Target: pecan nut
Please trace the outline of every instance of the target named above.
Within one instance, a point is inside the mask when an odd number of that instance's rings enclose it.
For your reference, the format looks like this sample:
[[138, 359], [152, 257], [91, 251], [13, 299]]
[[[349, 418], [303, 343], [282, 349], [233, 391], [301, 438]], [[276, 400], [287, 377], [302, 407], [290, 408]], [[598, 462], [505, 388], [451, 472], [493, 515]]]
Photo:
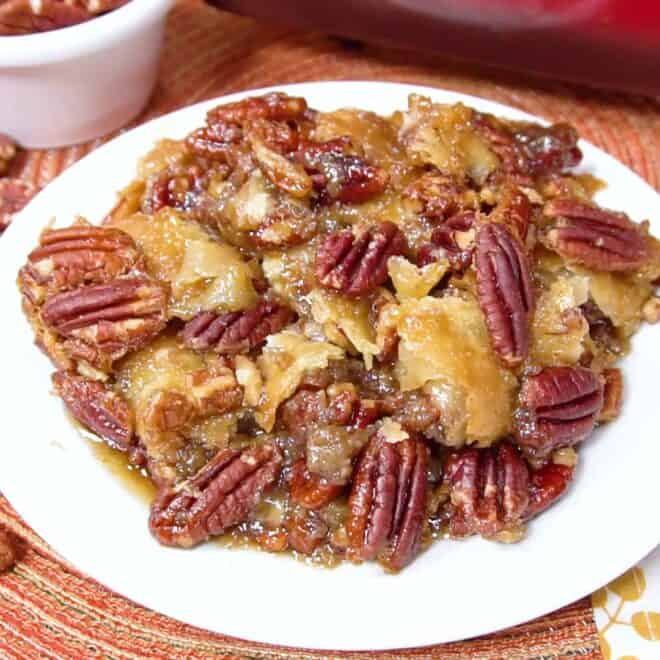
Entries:
[[2, 178], [0, 181], [0, 231], [4, 230], [11, 222], [15, 214], [22, 210], [37, 192], [37, 188], [31, 184], [16, 178]]
[[13, 541], [7, 532], [0, 528], [0, 574], [7, 572], [13, 567], [17, 559], [17, 555], [15, 545]]
[[240, 407], [242, 403], [244, 394], [243, 389], [238, 383], [234, 372], [229, 366], [219, 366], [211, 368], [199, 370], [189, 375], [186, 379], [198, 413], [203, 416], [220, 415]]
[[203, 312], [187, 323], [182, 332], [182, 337], [185, 345], [196, 350], [205, 350], [212, 349], [220, 353], [228, 354], [246, 352], [251, 350], [262, 344], [270, 334], [276, 333], [296, 319], [295, 312], [275, 301], [264, 297], [253, 309], [219, 314], [212, 312]]
[[419, 551], [424, 524], [426, 505], [428, 450], [422, 440], [411, 438], [395, 443], [387, 442], [376, 433], [362, 455], [356, 468], [348, 504], [349, 510], [346, 527], [349, 544], [347, 554], [349, 559], [358, 561], [373, 559], [380, 556], [390, 569], [399, 570], [409, 563]]
[[449, 532], [454, 536], [464, 536], [477, 533], [485, 537], [491, 537], [506, 529], [511, 529], [520, 523], [529, 503], [529, 469], [525, 461], [510, 444], [503, 442], [496, 447], [485, 449], [469, 448], [453, 454], [449, 457], [445, 472], [446, 481], [449, 487], [450, 501]]
[[57, 294], [47, 299], [41, 310], [41, 318], [47, 328], [66, 338], [65, 346], [72, 357], [82, 359], [103, 370], [109, 369], [112, 362], [122, 357], [128, 352], [142, 347], [166, 326], [168, 291], [165, 285], [145, 276], [117, 278], [109, 283], [80, 288]]
[[597, 422], [612, 421], [620, 415], [623, 403], [623, 378], [621, 370], [617, 368], [609, 368], [603, 370], [602, 376], [604, 380], [603, 405], [598, 416]]
[[139, 414], [140, 426], [151, 432], [160, 432], [165, 433], [182, 429], [191, 421], [195, 412], [193, 403], [185, 394], [172, 390], [159, 390], [152, 395], [145, 404], [144, 410], [140, 410]]
[[291, 500], [305, 508], [313, 510], [322, 508], [338, 497], [343, 492], [343, 485], [333, 483], [321, 476], [308, 470], [305, 457], [296, 461], [292, 467], [290, 484]]
[[546, 245], [567, 259], [575, 261], [595, 270], [610, 271], [629, 271], [640, 267], [649, 259], [649, 252], [645, 239], [639, 228], [624, 214], [602, 209], [571, 198], [554, 199], [546, 205], [543, 213], [558, 220], [545, 236]]
[[536, 177], [563, 171], [578, 164], [582, 158], [582, 153], [577, 145], [578, 135], [574, 128], [568, 124], [562, 123], [545, 126], [523, 122], [503, 122], [490, 115], [475, 113], [475, 124], [477, 129], [488, 141], [492, 150], [496, 153], [500, 160], [499, 174], [521, 177]]
[[476, 256], [477, 294], [494, 350], [508, 367], [519, 366], [527, 356], [529, 348], [530, 320], [534, 305], [534, 295], [528, 262], [520, 244], [507, 228], [499, 224], [490, 223], [481, 227], [477, 235], [476, 244]]
[[249, 132], [248, 137], [255, 160], [266, 177], [277, 187], [296, 198], [304, 198], [312, 192], [312, 180], [301, 165], [288, 159], [281, 154], [269, 148], [260, 137], [253, 132]]
[[240, 451], [229, 449], [222, 450], [193, 477], [177, 486], [163, 489], [152, 503], [149, 524], [152, 534], [163, 545], [183, 547], [192, 547], [246, 520], [263, 495], [277, 481], [283, 459], [279, 451], [273, 444], [264, 444], [257, 447]]
[[[183, 211], [193, 209], [199, 200], [204, 187], [208, 184], [208, 173], [204, 172], [198, 165], [192, 165], [186, 168], [177, 168], [171, 167], [149, 178], [143, 195], [142, 206], [143, 211], [148, 214], [154, 214], [167, 207]], [[216, 166], [216, 171], [220, 171], [223, 166]]]
[[417, 201], [421, 206], [421, 215], [432, 224], [441, 223], [456, 215], [461, 214], [466, 211], [463, 197], [467, 190], [461, 182], [450, 176], [437, 173], [426, 173], [405, 189], [404, 194], [407, 198]]
[[525, 519], [529, 519], [545, 510], [564, 494], [573, 479], [574, 467], [549, 462], [539, 469], [532, 473], [530, 480], [529, 497], [529, 503], [524, 515]]
[[4, 134], [0, 133], [0, 175], [6, 175], [10, 165], [16, 154], [16, 146], [11, 138]]
[[89, 20], [94, 16], [83, 7], [58, 0], [40, 0], [40, 2], [32, 2], [28, 0], [10, 0], [0, 4], [0, 36], [14, 36], [47, 31], [70, 26]]
[[593, 430], [599, 413], [603, 405], [603, 386], [601, 381], [593, 371], [579, 367], [547, 367], [535, 375], [528, 376], [523, 383], [520, 394], [520, 406], [515, 416], [516, 436], [519, 444], [533, 452], [544, 454], [559, 446], [569, 446], [584, 440]]
[[241, 127], [219, 123], [197, 129], [186, 137], [186, 146], [192, 153], [207, 159], [225, 164], [235, 165], [237, 161], [240, 143], [244, 137]]
[[297, 161], [296, 153], [300, 145], [301, 137], [299, 126], [271, 120], [263, 119], [258, 119], [250, 122], [250, 132], [258, 136], [263, 143], [276, 152], [282, 154], [290, 154]]
[[306, 555], [311, 555], [317, 547], [323, 543], [327, 536], [329, 529], [326, 523], [317, 515], [307, 511], [306, 514], [292, 517], [286, 522], [288, 545], [294, 550]]
[[75, 419], [114, 448], [126, 451], [134, 444], [132, 412], [126, 402], [103, 382], [83, 377], [73, 372], [60, 371], [53, 374], [52, 379], [55, 390]]
[[532, 215], [532, 205], [527, 196], [518, 187], [512, 186], [505, 187], [500, 200], [497, 206], [494, 210], [491, 216], [494, 222], [498, 222], [508, 227], [520, 240], [524, 244], [527, 237], [530, 222]]
[[306, 140], [300, 141], [298, 147], [293, 155], [295, 159], [303, 165], [307, 171], [318, 171], [319, 165], [319, 159], [325, 154], [332, 154], [336, 156], [348, 155], [352, 148], [351, 138], [347, 136], [341, 136], [322, 142], [318, 141]]
[[[264, 119], [270, 122], [282, 122], [302, 120], [307, 114], [307, 105], [305, 99], [297, 97], [290, 97], [281, 93], [272, 93], [257, 97], [250, 97], [237, 102], [221, 105], [209, 111], [206, 118], [206, 126], [195, 131], [186, 138], [186, 145], [190, 151], [210, 160], [235, 165], [239, 158], [239, 153], [245, 153], [245, 134], [243, 127], [246, 122], [257, 122], [254, 132], [270, 147], [277, 147], [283, 136], [280, 130], [276, 136], [274, 129], [263, 124]], [[293, 147], [297, 142], [297, 138], [290, 137]]]
[[362, 411], [363, 404], [354, 391], [346, 390], [331, 397], [323, 390], [318, 390], [302, 388], [282, 405], [279, 412], [280, 423], [290, 436], [301, 441], [306, 439], [308, 429], [324, 425], [346, 427], [363, 428], [370, 417], [369, 410]]
[[268, 214], [258, 228], [252, 234], [255, 244], [262, 249], [281, 249], [298, 245], [309, 240], [318, 232], [318, 221], [312, 212], [305, 207], [282, 204]]
[[358, 204], [365, 202], [382, 193], [385, 189], [389, 181], [389, 176], [384, 169], [370, 164], [360, 156], [340, 153], [334, 147], [338, 142], [332, 141], [333, 148], [326, 150], [319, 148], [315, 150], [308, 150], [303, 157], [306, 171], [310, 174], [320, 203], [325, 204], [335, 202]]
[[405, 238], [396, 225], [390, 222], [382, 222], [367, 229], [357, 237], [349, 230], [343, 230], [328, 236], [318, 250], [316, 258], [316, 275], [319, 281], [324, 287], [336, 290], [350, 296], [360, 296], [373, 290], [386, 281], [388, 277], [387, 262], [391, 256], [403, 254], [407, 247]]
[[474, 249], [474, 233], [473, 228], [476, 218], [474, 213], [470, 211], [454, 215], [434, 230], [431, 236], [431, 243], [425, 244], [420, 247], [417, 258], [417, 264], [421, 267], [442, 259], [447, 259], [452, 270], [457, 273], [463, 273], [472, 264]]
[[260, 119], [266, 119], [274, 121], [291, 121], [303, 118], [308, 109], [306, 100], [301, 97], [292, 97], [280, 92], [272, 92], [264, 95], [249, 97], [239, 101], [225, 104], [215, 107], [207, 113], [207, 122], [211, 125], [218, 123], [231, 124], [239, 124], [245, 121]]
[[44, 296], [89, 284], [99, 284], [107, 282], [127, 273], [134, 269], [141, 270], [143, 266], [142, 257], [132, 238], [121, 230], [109, 227], [99, 227], [80, 224], [62, 229], [48, 230], [42, 233], [38, 247], [30, 253], [25, 267], [21, 271], [20, 276], [23, 292], [35, 303], [41, 302]]

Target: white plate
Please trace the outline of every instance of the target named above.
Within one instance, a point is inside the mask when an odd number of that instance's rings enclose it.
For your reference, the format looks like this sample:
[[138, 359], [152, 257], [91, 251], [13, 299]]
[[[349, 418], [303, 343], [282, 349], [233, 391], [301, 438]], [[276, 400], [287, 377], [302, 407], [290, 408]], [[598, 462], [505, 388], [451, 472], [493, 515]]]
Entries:
[[[56, 215], [58, 225], [69, 224], [77, 213], [97, 222], [113, 204], [115, 192], [133, 178], [136, 160], [160, 137], [181, 137], [200, 123], [214, 101], [190, 107], [151, 122], [112, 141], [69, 169], [32, 201], [0, 241], [0, 289], [3, 301], [0, 393], [4, 450], [0, 464], [0, 488], [30, 525], [79, 569], [116, 591], [148, 607], [191, 624], [230, 635], [277, 644], [327, 649], [380, 649], [426, 645], [484, 634], [534, 618], [590, 593], [631, 566], [660, 542], [659, 494], [660, 408], [656, 399], [660, 357], [652, 328], [644, 327], [634, 340], [634, 352], [624, 363], [627, 397], [621, 419], [601, 430], [583, 448], [577, 478], [567, 497], [532, 524], [527, 538], [519, 545], [507, 546], [479, 540], [437, 543], [401, 574], [388, 577], [377, 565], [343, 566], [333, 570], [313, 568], [287, 558], [254, 551], [223, 550], [213, 543], [190, 552], [163, 548], [152, 539], [147, 528], [147, 509], [94, 456], [69, 423], [58, 400], [49, 394], [51, 365], [32, 344], [32, 333], [22, 315], [14, 280], [45, 222]], [[306, 96], [311, 106], [326, 110], [352, 105], [384, 113], [406, 106], [407, 94], [418, 91], [442, 102], [462, 101], [488, 112], [521, 119], [530, 117], [505, 106], [456, 93], [396, 84], [341, 82], [285, 86], [278, 89]], [[581, 143], [585, 155], [583, 167], [613, 186], [600, 194], [597, 201], [626, 211], [637, 219], [660, 216], [658, 195], [630, 170], [588, 143]], [[245, 94], [235, 94], [221, 101], [236, 100]]]

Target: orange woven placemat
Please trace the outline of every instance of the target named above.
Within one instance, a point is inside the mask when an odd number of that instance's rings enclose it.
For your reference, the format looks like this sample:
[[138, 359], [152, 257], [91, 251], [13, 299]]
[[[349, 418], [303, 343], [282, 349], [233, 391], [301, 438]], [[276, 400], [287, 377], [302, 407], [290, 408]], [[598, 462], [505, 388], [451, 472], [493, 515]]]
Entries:
[[[601, 147], [632, 168], [657, 189], [660, 185], [660, 104], [654, 100], [579, 89], [557, 83], [543, 83], [454, 63], [440, 58], [392, 52], [253, 21], [215, 11], [197, 0], [180, 0], [170, 17], [159, 84], [147, 110], [136, 123], [200, 100], [243, 89], [313, 80], [366, 79], [401, 81], [452, 89], [490, 98], [554, 120], [568, 120], [576, 125], [582, 136]], [[233, 657], [266, 658], [373, 657], [383, 658], [418, 657], [494, 659], [499, 658], [601, 658], [589, 598], [524, 625], [474, 640], [401, 652], [353, 654], [305, 651], [268, 646], [230, 638], [188, 626], [138, 606], [79, 573], [44, 543], [19, 517], [4, 498], [0, 497], [0, 521], [21, 541], [21, 559], [12, 572], [0, 577], [0, 658], [171, 658]], [[11, 173], [41, 187], [98, 145], [99, 141], [67, 149], [24, 152], [15, 162]]]

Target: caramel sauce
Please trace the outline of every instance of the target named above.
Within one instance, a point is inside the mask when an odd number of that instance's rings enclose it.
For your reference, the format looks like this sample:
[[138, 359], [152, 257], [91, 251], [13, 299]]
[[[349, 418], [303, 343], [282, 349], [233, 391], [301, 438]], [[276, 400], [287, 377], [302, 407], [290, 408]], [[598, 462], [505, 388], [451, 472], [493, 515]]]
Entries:
[[156, 487], [142, 471], [131, 466], [125, 453], [112, 448], [99, 439], [95, 439], [86, 432], [84, 435], [91, 448], [94, 455], [112, 475], [116, 479], [120, 481], [129, 493], [148, 506], [155, 496], [157, 491]]

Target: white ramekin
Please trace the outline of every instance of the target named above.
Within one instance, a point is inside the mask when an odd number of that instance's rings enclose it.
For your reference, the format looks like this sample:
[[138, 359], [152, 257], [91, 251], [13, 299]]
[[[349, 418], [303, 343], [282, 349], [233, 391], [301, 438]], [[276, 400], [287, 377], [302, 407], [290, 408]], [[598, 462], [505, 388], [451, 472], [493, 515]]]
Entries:
[[0, 133], [6, 133], [24, 147], [33, 148], [57, 147], [86, 141], [108, 133], [127, 123], [143, 109], [155, 85], [166, 15], [175, 0], [133, 0], [117, 10], [79, 25], [50, 32], [22, 36], [0, 37]]

